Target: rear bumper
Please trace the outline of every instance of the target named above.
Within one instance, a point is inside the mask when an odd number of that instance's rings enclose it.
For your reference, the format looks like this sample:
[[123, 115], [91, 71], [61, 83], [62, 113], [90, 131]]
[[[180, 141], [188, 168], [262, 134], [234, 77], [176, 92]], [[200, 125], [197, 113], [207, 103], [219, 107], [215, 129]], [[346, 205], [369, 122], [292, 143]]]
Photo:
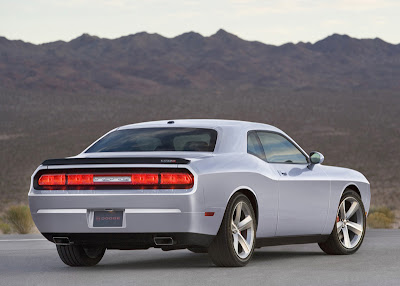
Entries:
[[[93, 223], [91, 213], [94, 210], [90, 209], [41, 209], [37, 212], [32, 214], [33, 219], [40, 232], [45, 233], [127, 233], [186, 232], [199, 233], [213, 235], [217, 233], [220, 221], [213, 217], [206, 217], [203, 212], [169, 212], [169, 209], [141, 209], [105, 208], [125, 211], [122, 227], [93, 227]], [[176, 211], [172, 208], [171, 211]]]
[[[168, 250], [191, 247], [208, 247], [215, 236], [195, 233], [143, 233], [139, 234], [135, 233], [42, 233], [49, 241], [54, 242], [54, 237], [60, 237], [67, 238], [71, 245], [97, 245], [111, 249], [146, 249], [152, 247], [157, 247]], [[158, 245], [154, 242], [156, 237], [160, 238], [165, 237], [172, 238], [172, 245]]]
[[[33, 219], [38, 229], [42, 233], [99, 234], [111, 233], [116, 234], [173, 233], [194, 233], [214, 236], [218, 232], [224, 212], [224, 208], [205, 208], [203, 194], [199, 192], [188, 194], [121, 194], [117, 195], [95, 194], [68, 194], [50, 195], [38, 194], [31, 190], [29, 197], [29, 203]], [[93, 214], [94, 210], [123, 210], [123, 227], [93, 227]], [[214, 212], [214, 216], [205, 216], [205, 212]]]

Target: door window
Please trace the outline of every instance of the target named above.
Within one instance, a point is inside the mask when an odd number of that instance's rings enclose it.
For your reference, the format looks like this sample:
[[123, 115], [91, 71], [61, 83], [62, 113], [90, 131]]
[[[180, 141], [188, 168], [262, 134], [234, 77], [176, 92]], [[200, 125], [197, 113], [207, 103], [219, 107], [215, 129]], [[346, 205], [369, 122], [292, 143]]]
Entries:
[[303, 164], [307, 164], [308, 162], [306, 157], [296, 146], [283, 136], [276, 133], [269, 132], [257, 131], [258, 136], [261, 142], [262, 147], [266, 157], [267, 162], [272, 163], [280, 163]]

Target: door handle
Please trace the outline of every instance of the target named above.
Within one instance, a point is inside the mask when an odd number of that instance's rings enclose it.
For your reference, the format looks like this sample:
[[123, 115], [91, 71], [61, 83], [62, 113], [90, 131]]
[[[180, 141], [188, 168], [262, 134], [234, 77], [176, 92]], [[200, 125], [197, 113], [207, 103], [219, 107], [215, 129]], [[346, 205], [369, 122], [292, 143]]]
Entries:
[[278, 173], [282, 176], [287, 176], [287, 173], [283, 171], [278, 171]]

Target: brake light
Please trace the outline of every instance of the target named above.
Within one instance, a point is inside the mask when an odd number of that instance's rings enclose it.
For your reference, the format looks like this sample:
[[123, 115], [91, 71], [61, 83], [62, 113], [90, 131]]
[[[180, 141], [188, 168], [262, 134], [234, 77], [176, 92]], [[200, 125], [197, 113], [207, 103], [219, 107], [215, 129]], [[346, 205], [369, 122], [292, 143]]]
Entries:
[[189, 174], [175, 173], [162, 173], [161, 176], [161, 184], [172, 185], [192, 184], [193, 182], [193, 178]]
[[99, 187], [104, 189], [110, 186], [121, 186], [122, 188], [135, 189], [189, 189], [193, 187], [194, 181], [193, 175], [184, 169], [176, 172], [154, 171], [135, 173], [119, 173], [115, 174], [111, 173], [101, 174], [92, 173], [64, 174], [42, 174], [36, 182], [39, 188], [50, 189], [81, 189], [84, 187], [91, 189], [95, 189]]
[[94, 184], [93, 179], [93, 175], [91, 174], [75, 174], [71, 175], [68, 175], [67, 178], [67, 184], [70, 185], [92, 185]]
[[159, 181], [159, 175], [157, 174], [132, 174], [132, 178], [131, 180], [133, 185], [157, 185]]
[[61, 185], [65, 185], [66, 179], [65, 175], [63, 174], [51, 174], [47, 175], [42, 175], [39, 179], [38, 184], [42, 186], [46, 185], [48, 186]]

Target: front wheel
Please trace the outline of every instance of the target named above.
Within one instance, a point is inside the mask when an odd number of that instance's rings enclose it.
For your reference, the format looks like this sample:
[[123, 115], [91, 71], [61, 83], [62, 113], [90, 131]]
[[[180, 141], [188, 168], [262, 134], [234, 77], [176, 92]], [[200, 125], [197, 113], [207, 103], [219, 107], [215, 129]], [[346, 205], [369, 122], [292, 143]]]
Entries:
[[340, 255], [353, 254], [358, 250], [362, 243], [365, 235], [366, 223], [366, 216], [364, 207], [360, 196], [355, 192], [353, 190], [347, 189], [344, 193], [341, 199], [337, 213], [335, 224], [332, 232], [327, 241], [319, 244], [320, 248], [327, 254]]
[[105, 252], [105, 248], [101, 247], [86, 247], [79, 245], [57, 245], [57, 249], [59, 256], [63, 262], [67, 265], [74, 267], [79, 266], [93, 266], [99, 263], [103, 256]]
[[254, 251], [256, 232], [256, 222], [254, 210], [248, 198], [243, 193], [239, 193], [234, 195], [228, 204], [219, 230], [208, 250], [210, 256], [215, 265], [226, 267], [233, 267], [244, 266], [248, 263], [252, 256]]

